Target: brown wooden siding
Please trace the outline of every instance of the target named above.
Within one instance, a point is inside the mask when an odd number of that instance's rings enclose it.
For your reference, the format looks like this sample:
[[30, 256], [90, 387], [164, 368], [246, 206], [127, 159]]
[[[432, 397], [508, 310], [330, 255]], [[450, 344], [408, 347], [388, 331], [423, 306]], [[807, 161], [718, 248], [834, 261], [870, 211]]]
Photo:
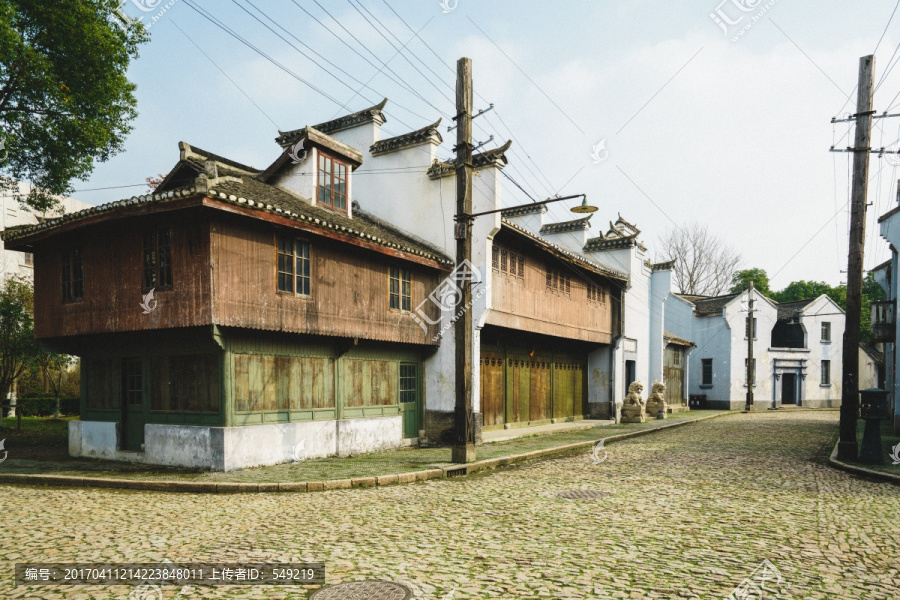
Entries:
[[[196, 326], [210, 324], [209, 246], [208, 231], [196, 212], [182, 212], [177, 215], [167, 213], [99, 225], [35, 244], [35, 334], [38, 339], [89, 334]], [[172, 236], [172, 266], [174, 281], [172, 289], [155, 292], [157, 303], [155, 310], [145, 315], [140, 305], [143, 299], [142, 282], [143, 235], [145, 227], [171, 226]], [[81, 244], [84, 267], [84, 295], [81, 301], [63, 303], [61, 291], [61, 255], [74, 244]]]
[[[611, 343], [613, 330], [612, 295], [618, 293], [610, 282], [596, 275], [589, 275], [578, 269], [570, 268], [558, 259], [522, 247], [508, 246], [524, 258], [524, 279], [492, 269], [491, 310], [485, 323], [516, 330], [599, 343]], [[546, 274], [548, 266], [557, 271], [568, 275], [570, 280], [569, 293], [548, 290]], [[586, 277], [605, 290], [605, 302], [588, 302]]]
[[[425, 344], [430, 344], [438, 329], [431, 325], [425, 332], [408, 313], [389, 309], [388, 286], [388, 269], [391, 264], [400, 264], [412, 270], [412, 310], [437, 286], [441, 273], [416, 265], [392, 261], [389, 257], [346, 246], [318, 236], [295, 236], [310, 243], [311, 251], [312, 288], [309, 298], [276, 292], [276, 232], [291, 234], [290, 230], [281, 230], [270, 225], [219, 218], [212, 223], [211, 236], [214, 300], [214, 319], [217, 324], [236, 327]], [[428, 302], [428, 316], [435, 321], [438, 314], [437, 307]]]
[[234, 409], [238, 412], [301, 410], [334, 408], [334, 359], [322, 357], [277, 356], [267, 355], [236, 354], [234, 358]]

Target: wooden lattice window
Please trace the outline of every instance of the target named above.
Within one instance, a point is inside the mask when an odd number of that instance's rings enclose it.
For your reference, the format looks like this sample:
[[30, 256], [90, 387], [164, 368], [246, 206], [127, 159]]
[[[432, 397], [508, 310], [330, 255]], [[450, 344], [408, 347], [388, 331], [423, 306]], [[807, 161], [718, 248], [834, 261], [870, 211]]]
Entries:
[[62, 298], [63, 302], [74, 302], [83, 300], [84, 288], [84, 273], [81, 247], [75, 246], [63, 253], [61, 261], [61, 274]]
[[169, 288], [173, 285], [171, 239], [171, 231], [168, 227], [147, 230], [144, 235], [143, 258], [143, 290]]

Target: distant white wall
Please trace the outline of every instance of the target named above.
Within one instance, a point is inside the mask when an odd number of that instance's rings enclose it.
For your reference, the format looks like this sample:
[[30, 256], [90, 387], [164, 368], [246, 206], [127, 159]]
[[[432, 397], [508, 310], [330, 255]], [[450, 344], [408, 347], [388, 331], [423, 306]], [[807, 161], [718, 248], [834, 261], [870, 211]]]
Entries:
[[[13, 226], [39, 223], [38, 216], [44, 216], [50, 218], [64, 214], [68, 214], [92, 207], [92, 205], [69, 197], [58, 197], [61, 205], [58, 210], [39, 213], [29, 208], [22, 208], [16, 200], [9, 194], [0, 195], [0, 229], [5, 229]], [[0, 239], [0, 280], [5, 279], [10, 276], [17, 275], [33, 279], [33, 264], [28, 264], [32, 256], [24, 252], [6, 250]], [[29, 193], [32, 188], [28, 183], [19, 182], [19, 194], [25, 195]]]

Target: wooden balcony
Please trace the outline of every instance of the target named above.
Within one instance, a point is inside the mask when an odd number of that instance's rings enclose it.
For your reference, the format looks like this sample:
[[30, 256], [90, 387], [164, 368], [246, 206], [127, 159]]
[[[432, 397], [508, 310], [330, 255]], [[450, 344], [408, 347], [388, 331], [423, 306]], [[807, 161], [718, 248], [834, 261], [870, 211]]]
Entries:
[[871, 341], [875, 343], [894, 343], [896, 335], [896, 323], [895, 319], [896, 309], [896, 304], [894, 300], [888, 301], [873, 301], [871, 307], [871, 314], [872, 336]]

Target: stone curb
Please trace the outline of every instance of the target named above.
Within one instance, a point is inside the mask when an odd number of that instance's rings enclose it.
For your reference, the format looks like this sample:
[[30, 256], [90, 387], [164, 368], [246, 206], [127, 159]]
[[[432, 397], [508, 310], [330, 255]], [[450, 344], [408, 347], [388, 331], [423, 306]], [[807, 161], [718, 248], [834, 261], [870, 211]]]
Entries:
[[838, 440], [829, 458], [829, 463], [835, 468], [855, 474], [877, 479], [898, 485], [900, 485], [900, 476], [873, 470], [844, 462], [837, 459], [838, 446], [840, 441]]
[[[328, 490], [378, 487], [465, 475], [544, 457], [560, 456], [585, 449], [599, 443], [599, 439], [570, 444], [514, 455], [478, 461], [464, 465], [443, 467], [405, 473], [337, 480], [310, 482], [256, 483], [176, 481], [154, 480], [133, 480], [30, 474], [0, 474], [0, 484], [15, 484], [52, 486], [109, 488], [186, 493], [211, 493], [216, 494], [287, 492], [315, 492]], [[602, 438], [605, 444], [725, 416], [742, 414], [736, 410], [722, 413]]]

